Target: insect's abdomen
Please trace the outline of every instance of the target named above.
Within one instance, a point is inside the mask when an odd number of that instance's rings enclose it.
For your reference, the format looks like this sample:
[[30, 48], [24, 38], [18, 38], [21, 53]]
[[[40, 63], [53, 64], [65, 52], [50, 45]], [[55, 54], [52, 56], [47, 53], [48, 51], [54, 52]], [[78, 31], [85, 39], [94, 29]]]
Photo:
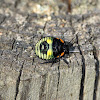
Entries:
[[47, 60], [50, 59], [54, 58], [53, 54], [52, 45], [53, 41], [53, 37], [46, 37], [44, 38], [43, 38], [36, 44], [35, 49], [36, 54], [39, 58]]

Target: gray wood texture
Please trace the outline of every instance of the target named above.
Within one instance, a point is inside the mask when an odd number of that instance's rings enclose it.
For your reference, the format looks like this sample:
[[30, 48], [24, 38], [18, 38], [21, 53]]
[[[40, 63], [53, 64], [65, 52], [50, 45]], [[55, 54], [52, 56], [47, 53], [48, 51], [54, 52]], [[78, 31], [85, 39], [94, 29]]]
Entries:
[[[72, 14], [68, 13], [67, 4], [65, 0], [25, 0], [0, 0], [0, 100], [100, 100], [100, 5], [100, 0], [72, 0]], [[71, 41], [76, 49], [70, 48], [74, 53], [70, 53], [70, 55], [64, 58], [66, 60], [69, 62], [69, 66], [64, 62], [63, 58], [60, 61], [54, 64], [50, 67], [52, 63], [42, 64], [39, 63], [44, 61], [40, 59], [35, 55], [34, 46], [39, 40], [43, 36], [52, 36], [64, 39], [67, 42]]]

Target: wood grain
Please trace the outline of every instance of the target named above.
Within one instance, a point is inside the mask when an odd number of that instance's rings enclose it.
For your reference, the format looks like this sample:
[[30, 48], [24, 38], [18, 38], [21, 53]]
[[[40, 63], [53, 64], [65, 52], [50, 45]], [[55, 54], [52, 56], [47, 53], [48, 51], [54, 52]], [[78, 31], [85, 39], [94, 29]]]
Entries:
[[[100, 100], [100, 7], [99, 9], [100, 2], [91, 0], [89, 2], [86, 0], [79, 1], [75, 0], [71, 0], [72, 2], [72, 13], [68, 15], [67, 4], [61, 1], [45, 0], [34, 1], [30, 0], [31, 1], [25, 0], [13, 0], [15, 1], [10, 0], [6, 1], [7, 0], [2, 0], [0, 3], [0, 100]], [[39, 63], [44, 61], [38, 58], [35, 54], [34, 47], [38, 40], [44, 36], [52, 36], [60, 38], [67, 42], [71, 41], [73, 43], [73, 47], [70, 48], [74, 53], [71, 53], [69, 56], [67, 55], [58, 62], [51, 67], [51, 63], [43, 64]], [[69, 63], [69, 65], [66, 64], [63, 59], [67, 60]], [[73, 51], [78, 51], [76, 53]]]

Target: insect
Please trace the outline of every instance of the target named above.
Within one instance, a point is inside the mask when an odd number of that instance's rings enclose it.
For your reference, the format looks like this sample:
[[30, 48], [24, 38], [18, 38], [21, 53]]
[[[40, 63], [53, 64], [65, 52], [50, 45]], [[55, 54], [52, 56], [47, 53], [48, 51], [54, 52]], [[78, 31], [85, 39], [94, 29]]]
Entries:
[[38, 57], [42, 59], [47, 61], [48, 62], [55, 62], [66, 54], [69, 54], [69, 48], [69, 43], [67, 43], [68, 45], [66, 45], [66, 43], [61, 39], [53, 37], [45, 37], [43, 38], [39, 41], [38, 42], [35, 46], [35, 52]]

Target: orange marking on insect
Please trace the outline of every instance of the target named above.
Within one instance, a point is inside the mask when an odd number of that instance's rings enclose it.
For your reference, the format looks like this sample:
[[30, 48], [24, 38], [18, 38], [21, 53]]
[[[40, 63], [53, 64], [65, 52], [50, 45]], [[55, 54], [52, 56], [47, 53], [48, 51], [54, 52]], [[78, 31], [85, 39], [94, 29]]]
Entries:
[[59, 58], [59, 56], [56, 57]]
[[60, 56], [63, 56], [64, 54], [64, 52], [62, 52]]
[[63, 43], [65, 42], [61, 39], [59, 40]]
[[59, 41], [59, 38], [55, 38], [58, 39]]

